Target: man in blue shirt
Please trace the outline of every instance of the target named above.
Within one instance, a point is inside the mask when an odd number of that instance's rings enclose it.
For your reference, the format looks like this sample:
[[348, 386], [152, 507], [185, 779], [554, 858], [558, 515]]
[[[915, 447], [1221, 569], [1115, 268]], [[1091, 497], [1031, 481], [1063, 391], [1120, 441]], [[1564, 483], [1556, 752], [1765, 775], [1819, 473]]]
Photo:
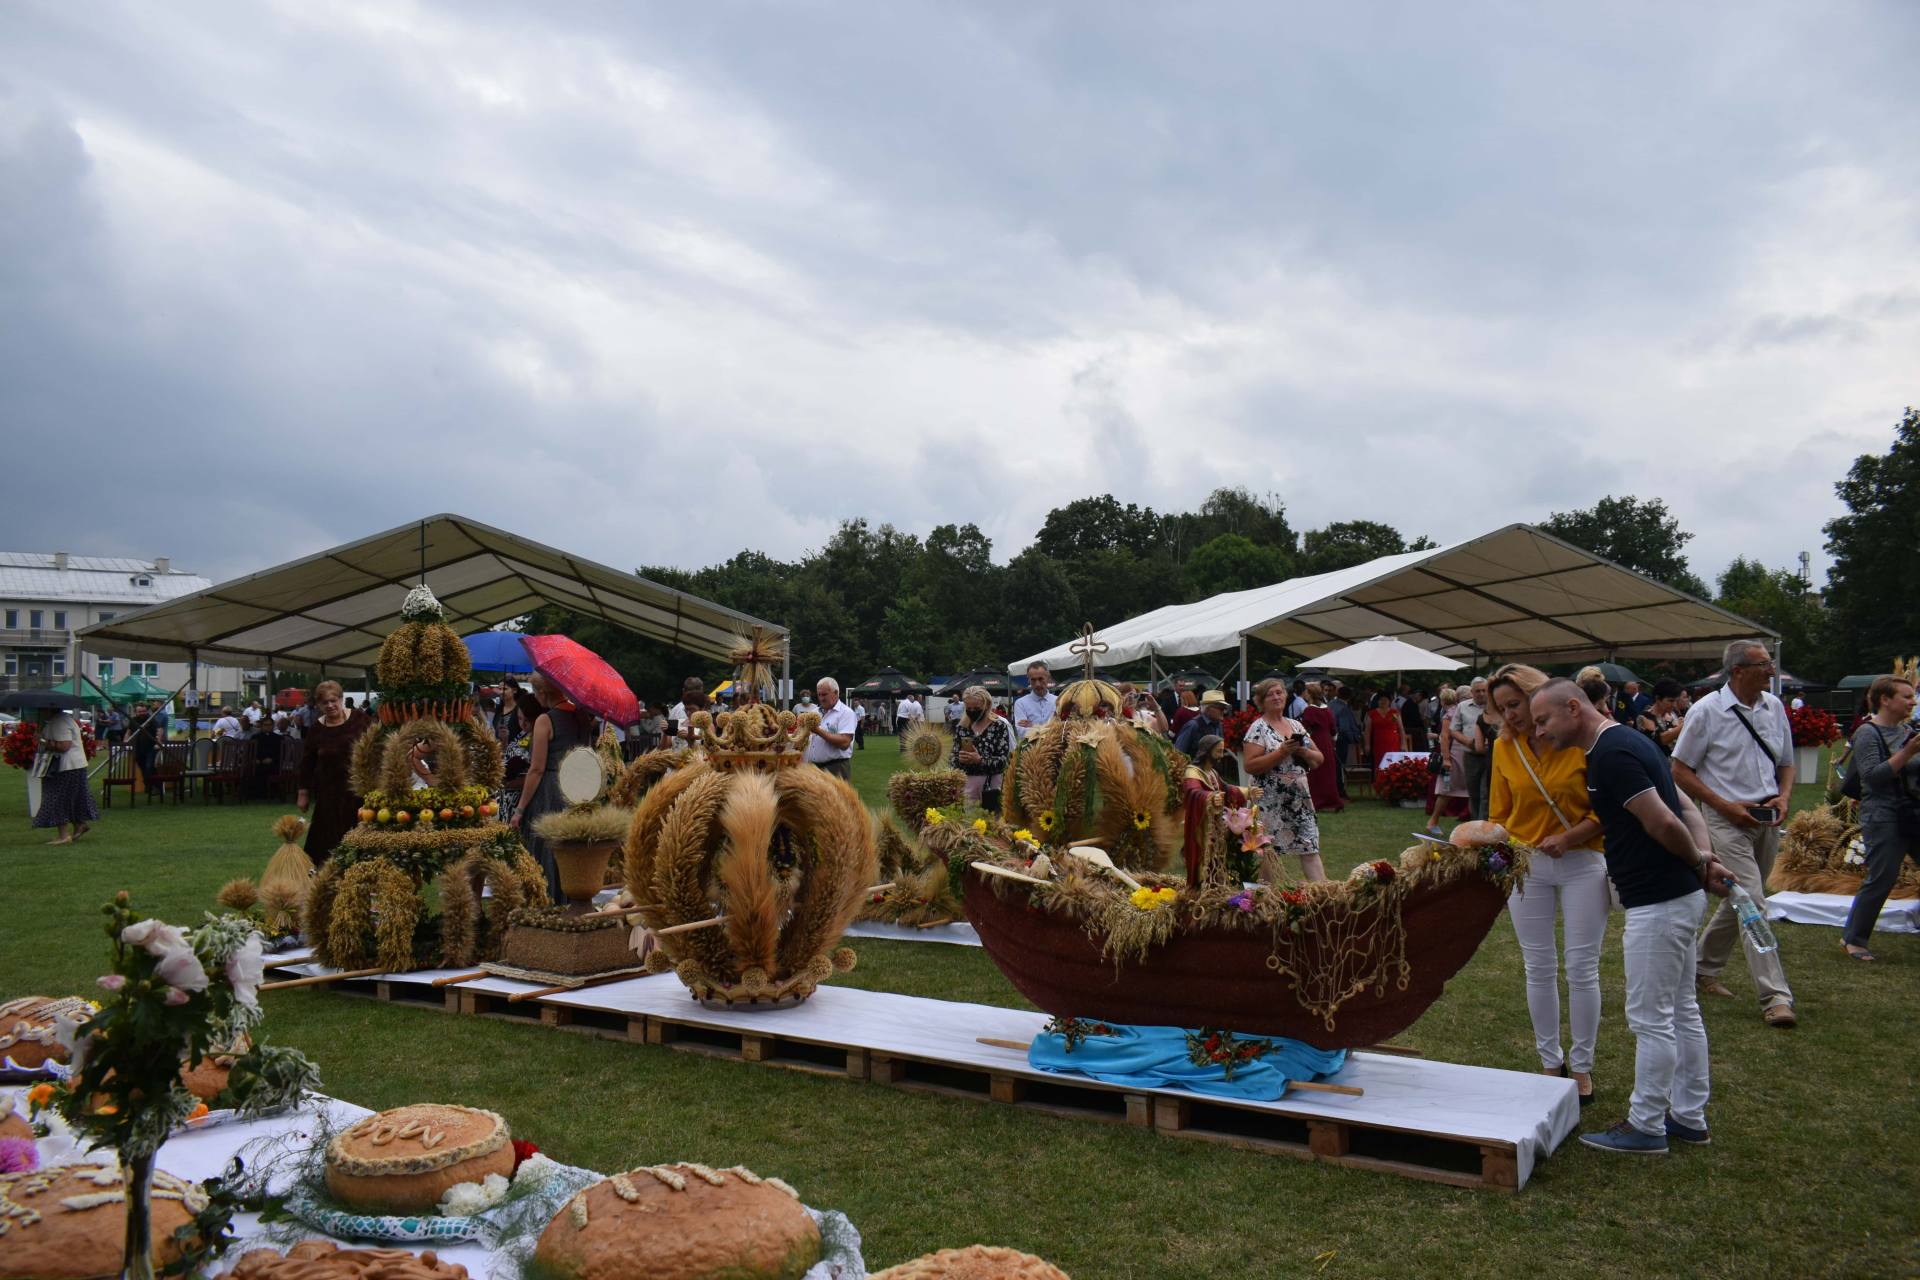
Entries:
[[1016, 740], [1022, 739], [1029, 733], [1052, 720], [1056, 712], [1057, 696], [1049, 692], [1050, 672], [1044, 664], [1037, 662], [1028, 665], [1029, 692], [1015, 701], [1013, 708], [1013, 727]]
[[1557, 749], [1576, 745], [1585, 751], [1587, 788], [1593, 811], [1603, 824], [1607, 871], [1627, 912], [1622, 946], [1626, 979], [1626, 1018], [1636, 1038], [1636, 1071], [1628, 1118], [1603, 1133], [1582, 1135], [1582, 1144], [1621, 1153], [1666, 1154], [1669, 1138], [1698, 1145], [1710, 1142], [1705, 1114], [1709, 1093], [1708, 1041], [1696, 998], [1694, 937], [1704, 913], [1705, 890], [1724, 896], [1733, 880], [1713, 855], [1704, 822], [1675, 786], [1664, 755], [1647, 737], [1601, 714], [1577, 684], [1563, 677], [1550, 681], [1534, 694], [1531, 705], [1538, 731]]

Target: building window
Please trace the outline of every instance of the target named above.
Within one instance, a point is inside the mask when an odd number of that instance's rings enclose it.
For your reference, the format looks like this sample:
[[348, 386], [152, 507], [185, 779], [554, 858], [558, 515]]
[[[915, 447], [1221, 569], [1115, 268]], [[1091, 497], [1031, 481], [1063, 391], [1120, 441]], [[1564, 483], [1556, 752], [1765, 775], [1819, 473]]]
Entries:
[[103, 623], [117, 618], [117, 613], [109, 611], [102, 611], [99, 616], [99, 621]]
[[129, 664], [130, 674], [151, 678], [158, 678], [160, 664], [156, 662], [144, 662], [134, 661]]
[[5, 612], [5, 627], [9, 630], [13, 630], [18, 629], [19, 610], [15, 609], [7, 609]]
[[4, 674], [8, 676], [18, 676], [18, 656], [10, 652], [5, 655], [4, 662]]
[[53, 618], [53, 625], [56, 630], [64, 630], [67, 625], [67, 615], [65, 611], [54, 611]]
[[51, 674], [57, 676], [63, 676], [67, 673], [66, 668], [66, 655], [54, 655], [51, 659]]
[[103, 684], [108, 684], [114, 679], [115, 661], [111, 659], [101, 659], [98, 663], [98, 679]]
[[154, 581], [150, 575], [136, 575], [129, 580], [135, 587], [151, 587]]
[[31, 628], [37, 630], [42, 628], [43, 624], [43, 612], [40, 610], [30, 610], [29, 615], [29, 624]]

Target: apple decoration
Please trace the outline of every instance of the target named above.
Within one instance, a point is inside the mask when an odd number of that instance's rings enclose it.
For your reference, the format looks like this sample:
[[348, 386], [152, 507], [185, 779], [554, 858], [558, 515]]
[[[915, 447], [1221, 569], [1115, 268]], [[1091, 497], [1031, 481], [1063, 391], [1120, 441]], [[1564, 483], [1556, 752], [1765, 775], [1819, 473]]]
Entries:
[[471, 805], [464, 805], [459, 810], [460, 816], [464, 819], [472, 819], [475, 815], [475, 808]]
[[386, 808], [381, 808], [375, 816], [375, 820], [379, 823], [384, 825], [392, 821], [394, 816], [391, 810]]
[[454, 816], [454, 812], [452, 808], [448, 807], [443, 807], [439, 812], [438, 816], [441, 821], [450, 821]]
[[358, 810], [357, 814], [358, 820], [364, 823], [371, 821], [376, 817], [374, 809], [364, 807]]
[[409, 824], [412, 820], [412, 816], [408, 811], [402, 810], [395, 813], [395, 820], [402, 825]]

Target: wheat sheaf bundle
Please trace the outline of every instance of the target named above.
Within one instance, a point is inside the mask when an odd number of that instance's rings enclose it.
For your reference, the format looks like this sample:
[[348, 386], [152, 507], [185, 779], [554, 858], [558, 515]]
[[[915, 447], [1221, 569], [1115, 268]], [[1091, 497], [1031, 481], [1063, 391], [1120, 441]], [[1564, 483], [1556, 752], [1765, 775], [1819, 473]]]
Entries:
[[[298, 906], [306, 897], [315, 869], [312, 859], [296, 842], [305, 832], [307, 823], [298, 814], [286, 814], [273, 823], [273, 834], [281, 841], [258, 881], [260, 901]], [[289, 926], [293, 920], [283, 905], [269, 908], [268, 921], [275, 926]]]
[[775, 968], [780, 925], [772, 864], [766, 853], [773, 842], [778, 821], [778, 801], [772, 781], [762, 775], [744, 775], [738, 778], [726, 798], [719, 820], [726, 837], [726, 850], [718, 871], [724, 898], [727, 938], [742, 970], [757, 968], [770, 975]]

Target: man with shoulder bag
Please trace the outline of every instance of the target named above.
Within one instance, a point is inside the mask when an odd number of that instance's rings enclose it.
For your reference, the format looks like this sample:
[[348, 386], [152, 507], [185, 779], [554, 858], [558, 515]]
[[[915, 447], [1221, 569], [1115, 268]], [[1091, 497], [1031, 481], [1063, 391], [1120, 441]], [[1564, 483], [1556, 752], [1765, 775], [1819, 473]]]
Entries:
[[[1765, 688], [1775, 668], [1767, 649], [1759, 641], [1735, 641], [1723, 652], [1724, 686], [1694, 704], [1672, 749], [1673, 780], [1702, 810], [1715, 855], [1764, 913], [1765, 883], [1774, 863], [1794, 781], [1792, 731], [1782, 702]], [[1719, 980], [1741, 931], [1735, 909], [1725, 902], [1717, 907], [1697, 943], [1697, 980], [1701, 994], [1730, 999], [1733, 993]], [[1788, 1029], [1797, 1023], [1794, 1001], [1778, 951], [1762, 953], [1747, 947], [1747, 962], [1766, 1024]]]

